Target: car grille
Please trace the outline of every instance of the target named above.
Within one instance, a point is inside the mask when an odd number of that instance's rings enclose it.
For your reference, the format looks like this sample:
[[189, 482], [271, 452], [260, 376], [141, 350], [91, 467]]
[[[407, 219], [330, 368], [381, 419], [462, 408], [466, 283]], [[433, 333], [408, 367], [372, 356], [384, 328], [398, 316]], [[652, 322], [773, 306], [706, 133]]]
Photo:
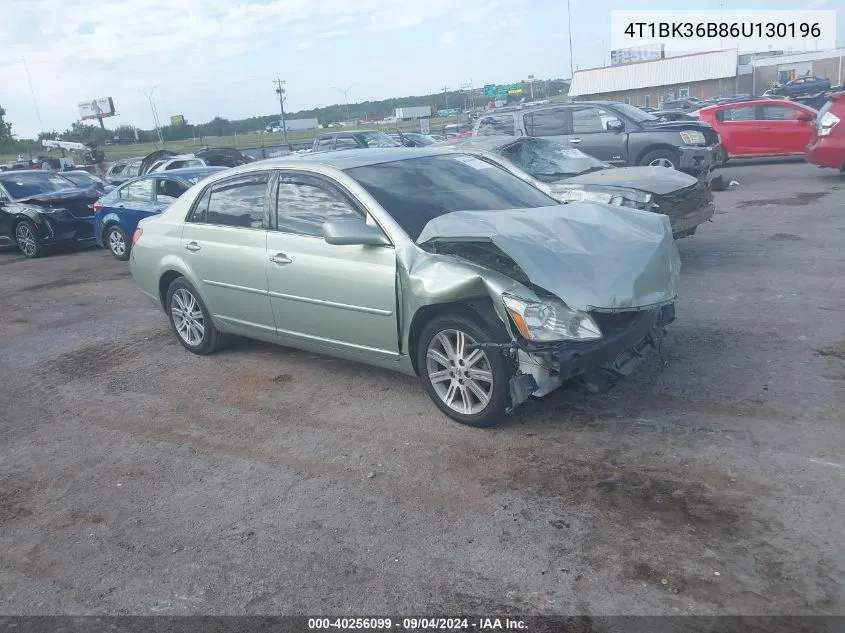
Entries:
[[694, 185], [668, 194], [655, 196], [654, 200], [658, 205], [658, 212], [673, 216], [683, 216], [687, 214], [693, 213], [713, 200], [713, 195], [706, 182], [699, 182]]
[[598, 325], [603, 335], [605, 336], [622, 332], [629, 328], [642, 314], [642, 310], [633, 310], [635, 311], [615, 312], [610, 313], [594, 311], [589, 314]]

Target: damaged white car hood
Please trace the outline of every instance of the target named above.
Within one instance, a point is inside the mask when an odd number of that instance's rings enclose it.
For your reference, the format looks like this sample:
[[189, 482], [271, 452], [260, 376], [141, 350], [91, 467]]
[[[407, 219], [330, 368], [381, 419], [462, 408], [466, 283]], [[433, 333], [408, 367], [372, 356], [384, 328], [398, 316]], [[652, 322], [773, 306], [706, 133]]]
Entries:
[[416, 241], [420, 245], [431, 243], [489, 242], [513, 260], [533, 284], [555, 295], [571, 307], [580, 310], [631, 310], [670, 303], [677, 297], [679, 289], [680, 259], [668, 217], [663, 215], [603, 204], [580, 202], [557, 206], [496, 211], [458, 211], [435, 218], [426, 225]]

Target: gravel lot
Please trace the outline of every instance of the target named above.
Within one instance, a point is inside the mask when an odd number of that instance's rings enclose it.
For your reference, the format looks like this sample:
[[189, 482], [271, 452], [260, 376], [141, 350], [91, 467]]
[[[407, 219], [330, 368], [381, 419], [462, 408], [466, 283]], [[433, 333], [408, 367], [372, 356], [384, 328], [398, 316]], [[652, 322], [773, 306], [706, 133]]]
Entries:
[[0, 253], [0, 614], [436, 614], [503, 612], [534, 614], [845, 614], [845, 494], [845, 205], [845, 177], [801, 163], [728, 165], [723, 173], [741, 186], [718, 194], [715, 221], [681, 242], [683, 293], [663, 354], [606, 395], [588, 396], [567, 390], [527, 405], [500, 427], [488, 431], [460, 427], [438, 413], [414, 378], [243, 339], [211, 358], [184, 352], [168, 330], [166, 318], [135, 290], [127, 265], [98, 250], [64, 253], [31, 262], [8, 250]]

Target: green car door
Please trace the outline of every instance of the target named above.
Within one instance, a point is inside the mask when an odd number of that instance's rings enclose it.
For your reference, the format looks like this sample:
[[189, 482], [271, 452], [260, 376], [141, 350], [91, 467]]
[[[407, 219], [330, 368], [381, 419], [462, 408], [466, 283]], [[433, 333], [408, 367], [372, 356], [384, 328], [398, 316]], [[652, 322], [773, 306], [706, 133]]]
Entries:
[[277, 227], [268, 233], [266, 266], [269, 294], [280, 340], [297, 346], [328, 347], [347, 356], [367, 358], [374, 362], [394, 361], [398, 356], [398, 342], [396, 274], [396, 255], [393, 245], [332, 245], [323, 240], [323, 222], [345, 219], [366, 219], [363, 207], [344, 193], [327, 178], [303, 174], [280, 172], [277, 187]]

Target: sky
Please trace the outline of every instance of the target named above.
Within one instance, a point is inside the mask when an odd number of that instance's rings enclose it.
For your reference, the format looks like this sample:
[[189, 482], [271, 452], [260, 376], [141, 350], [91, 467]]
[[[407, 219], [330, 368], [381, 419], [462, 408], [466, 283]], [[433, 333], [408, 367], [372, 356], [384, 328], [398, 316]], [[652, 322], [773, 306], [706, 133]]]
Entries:
[[[426, 94], [466, 84], [507, 83], [528, 77], [567, 78], [571, 75], [566, 0], [261, 0], [1, 0], [0, 5], [0, 40], [4, 46], [0, 65], [0, 102], [17, 137], [33, 137], [41, 130], [65, 130], [78, 118], [77, 102], [112, 96], [119, 116], [108, 120], [109, 127], [124, 124], [153, 128], [150, 93], [164, 123], [174, 114], [183, 114], [189, 122], [202, 123], [218, 115], [230, 119], [271, 114], [279, 110], [273, 82], [278, 76], [286, 81], [286, 112], [343, 102], [346, 88], [350, 102]], [[678, 9], [677, 0], [571, 0], [573, 67], [588, 68], [610, 63], [610, 10]], [[695, 9], [738, 9], [759, 11], [761, 16], [771, 9], [837, 9], [838, 45], [845, 46], [845, 0], [697, 0]]]

